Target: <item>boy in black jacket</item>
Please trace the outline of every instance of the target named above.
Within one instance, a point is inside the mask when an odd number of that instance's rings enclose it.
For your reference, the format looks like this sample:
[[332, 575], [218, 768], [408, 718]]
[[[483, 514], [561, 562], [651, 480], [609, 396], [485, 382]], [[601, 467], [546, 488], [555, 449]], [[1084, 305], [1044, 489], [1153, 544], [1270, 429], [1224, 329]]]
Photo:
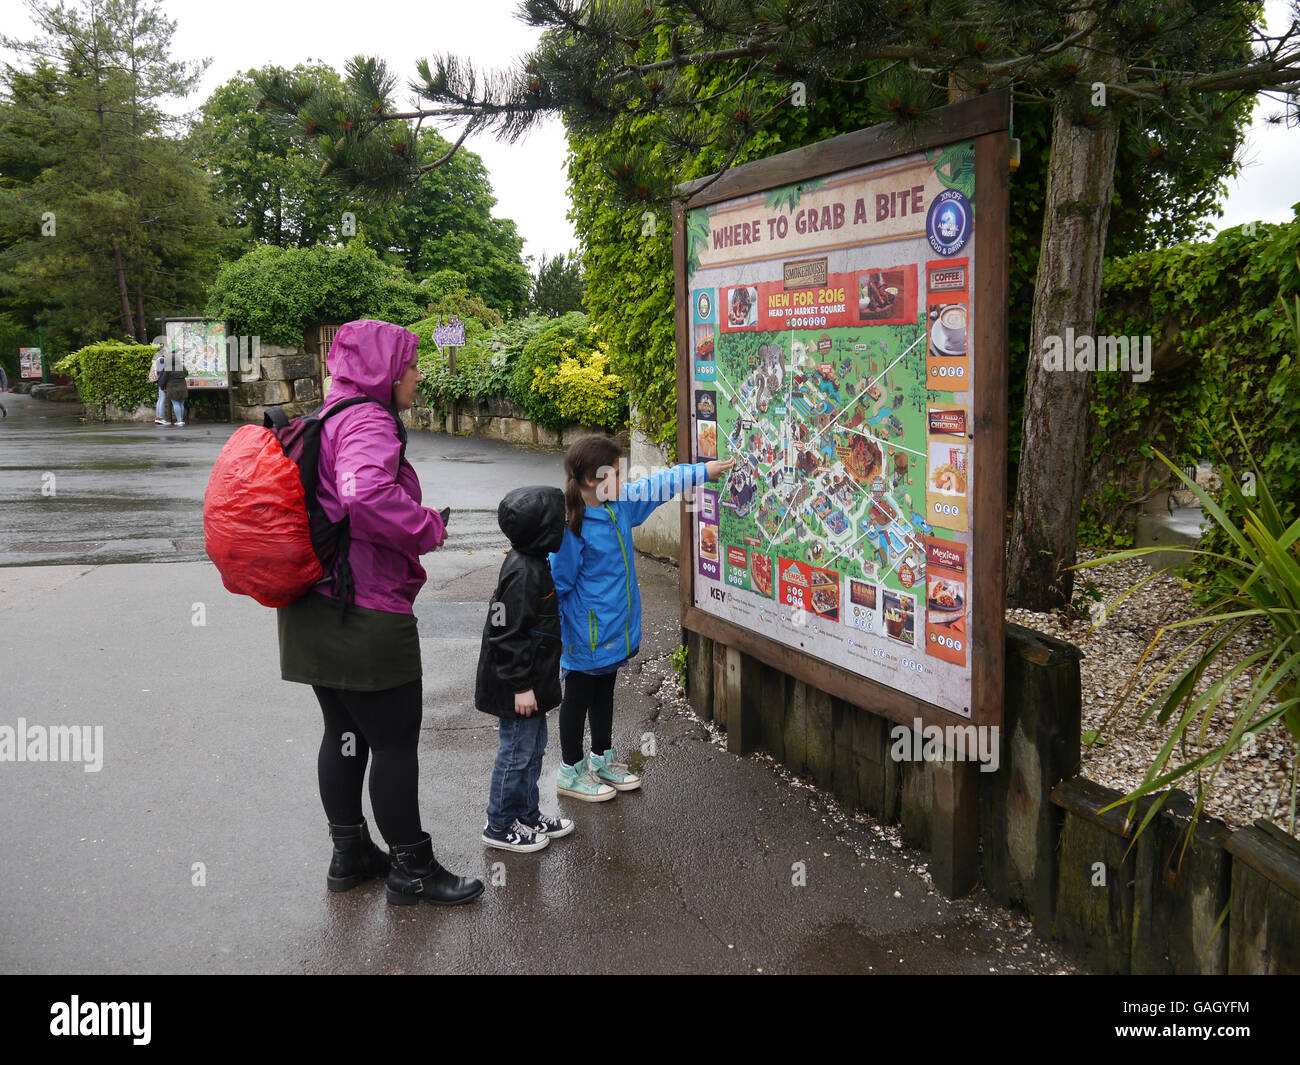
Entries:
[[487, 822], [481, 839], [490, 847], [527, 852], [541, 850], [554, 838], [572, 833], [574, 823], [566, 818], [547, 818], [540, 812], [538, 783], [547, 740], [546, 713], [561, 703], [559, 664], [562, 649], [559, 611], [547, 556], [561, 545], [566, 517], [565, 495], [558, 487], [530, 486], [510, 491], [499, 504], [497, 521], [513, 546], [502, 566], [484, 629], [476, 681], [475, 707], [500, 718], [500, 744], [492, 776]]

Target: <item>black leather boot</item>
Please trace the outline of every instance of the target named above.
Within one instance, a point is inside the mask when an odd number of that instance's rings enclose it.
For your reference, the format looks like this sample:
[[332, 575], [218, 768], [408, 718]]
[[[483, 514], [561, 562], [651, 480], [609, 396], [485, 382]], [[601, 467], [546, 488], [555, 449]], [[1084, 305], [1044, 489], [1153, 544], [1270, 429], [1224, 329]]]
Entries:
[[329, 823], [329, 831], [334, 844], [334, 851], [327, 878], [327, 885], [330, 891], [340, 892], [352, 889], [370, 878], [387, 876], [391, 866], [390, 855], [372, 841], [364, 818], [359, 825], [340, 826]]
[[456, 905], [470, 902], [482, 894], [484, 886], [481, 880], [456, 876], [443, 868], [433, 855], [431, 838], [426, 832], [420, 842], [392, 848], [392, 867], [388, 874], [387, 899], [391, 904], [410, 905], [423, 901], [441, 905]]

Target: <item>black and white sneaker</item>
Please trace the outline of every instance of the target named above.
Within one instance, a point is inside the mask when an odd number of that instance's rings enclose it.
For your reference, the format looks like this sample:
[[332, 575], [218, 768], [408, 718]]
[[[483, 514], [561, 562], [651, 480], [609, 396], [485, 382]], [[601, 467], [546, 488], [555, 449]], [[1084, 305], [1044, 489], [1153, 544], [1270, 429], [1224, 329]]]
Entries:
[[574, 831], [574, 823], [571, 819], [560, 817], [550, 818], [543, 815], [534, 823], [519, 822], [537, 834], [544, 835], [548, 838], [557, 838], [565, 836]]
[[548, 836], [539, 834], [517, 820], [504, 830], [495, 830], [486, 823], [481, 839], [487, 846], [518, 852], [533, 852], [544, 848], [550, 844]]

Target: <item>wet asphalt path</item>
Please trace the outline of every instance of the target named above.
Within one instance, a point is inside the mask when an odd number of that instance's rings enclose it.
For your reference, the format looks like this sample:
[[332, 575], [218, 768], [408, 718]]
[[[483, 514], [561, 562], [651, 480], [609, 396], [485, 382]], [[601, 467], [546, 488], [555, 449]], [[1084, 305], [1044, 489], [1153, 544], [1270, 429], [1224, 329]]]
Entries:
[[[324, 889], [330, 846], [314, 779], [320, 715], [310, 688], [279, 681], [274, 617], [253, 601], [228, 595], [202, 552], [201, 499], [209, 467], [231, 426], [86, 426], [58, 406], [7, 394], [10, 418], [0, 422], [0, 724], [102, 726], [102, 769], [92, 773], [77, 763], [0, 762], [0, 971], [24, 973], [251, 972], [1042, 972], [1065, 967], [1020, 918], [992, 905], [985, 895], [950, 902], [928, 888], [921, 856], [899, 845], [892, 829], [834, 817], [820, 792], [786, 782], [765, 761], [732, 756], [666, 694], [661, 661], [678, 643], [676, 570], [646, 558], [637, 560], [645, 606], [643, 654], [619, 675], [614, 743], [625, 752], [654, 737], [643, 790], [594, 807], [554, 797], [559, 728], [552, 713], [542, 805], [577, 819], [578, 831], [534, 856], [487, 850], [478, 839], [496, 741], [493, 720], [471, 708], [483, 604], [493, 588], [504, 542], [495, 525], [495, 502], [518, 483], [560, 483], [560, 455], [486, 441], [413, 433], [409, 450], [429, 501], [455, 508], [450, 543], [423, 560], [431, 578], [417, 601], [425, 674], [420, 798], [424, 822], [445, 865], [490, 881], [482, 901], [456, 909], [389, 907], [377, 882], [341, 895]], [[806, 886], [792, 883], [795, 862], [806, 867]]]
[[[22, 395], [6, 394], [4, 403], [11, 415], [0, 422], [0, 566], [203, 561], [202, 498], [215, 454], [238, 426], [221, 423], [189, 423], [181, 429], [134, 423], [87, 424], [78, 416], [79, 406], [36, 401]], [[496, 506], [504, 492], [524, 482], [563, 484], [559, 454], [512, 448], [495, 442], [412, 432], [407, 453], [419, 476], [429, 505], [455, 507], [447, 545], [450, 549], [506, 545], [496, 522]], [[502, 449], [512, 457], [509, 464], [500, 462]]]

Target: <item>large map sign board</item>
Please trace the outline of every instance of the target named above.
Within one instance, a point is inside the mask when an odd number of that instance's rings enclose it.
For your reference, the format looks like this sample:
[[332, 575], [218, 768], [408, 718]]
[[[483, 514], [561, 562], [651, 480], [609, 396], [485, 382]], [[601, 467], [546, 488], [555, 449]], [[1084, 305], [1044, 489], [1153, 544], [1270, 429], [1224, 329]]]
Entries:
[[905, 722], [1000, 721], [1003, 594], [1001, 580], [1005, 453], [1006, 97], [994, 96], [939, 110], [929, 142], [901, 148], [876, 128], [740, 168], [683, 203], [676, 220], [679, 368], [679, 452], [694, 461], [734, 457], [733, 469], [695, 494], [683, 523], [683, 623], [850, 701]]

